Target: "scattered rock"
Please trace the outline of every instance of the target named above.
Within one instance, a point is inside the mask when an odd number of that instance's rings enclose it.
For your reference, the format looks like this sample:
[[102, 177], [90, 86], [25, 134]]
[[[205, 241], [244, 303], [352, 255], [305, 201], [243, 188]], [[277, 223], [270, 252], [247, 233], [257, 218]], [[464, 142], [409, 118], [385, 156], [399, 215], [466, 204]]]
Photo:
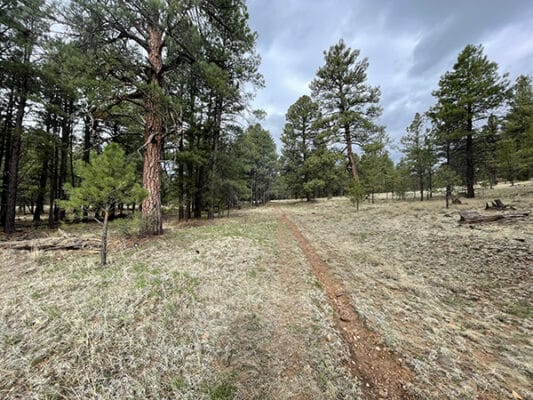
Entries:
[[346, 314], [341, 314], [340, 316], [340, 320], [344, 322], [350, 322], [351, 320], [351, 318]]

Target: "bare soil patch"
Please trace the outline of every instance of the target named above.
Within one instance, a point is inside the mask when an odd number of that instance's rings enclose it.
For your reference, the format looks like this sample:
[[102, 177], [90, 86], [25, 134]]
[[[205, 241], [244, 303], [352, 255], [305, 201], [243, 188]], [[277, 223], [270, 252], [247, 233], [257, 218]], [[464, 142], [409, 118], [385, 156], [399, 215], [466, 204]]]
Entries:
[[[374, 205], [366, 204], [358, 214], [345, 198], [306, 204], [281, 203], [282, 209], [329, 268], [329, 274], [343, 284], [346, 296], [366, 325], [383, 339], [387, 347], [395, 351], [414, 373], [413, 383], [408, 389], [410, 394], [426, 399], [498, 399], [513, 398], [513, 393], [525, 399], [533, 398], [531, 379], [533, 372], [532, 319], [533, 233], [531, 217], [483, 224], [465, 225], [459, 223], [459, 212], [470, 210], [484, 210], [486, 199], [468, 199], [447, 210], [441, 200], [425, 202], [379, 202]], [[530, 184], [488, 194], [487, 198], [500, 198], [518, 210], [529, 211], [533, 208], [533, 188]]]
[[388, 349], [377, 335], [369, 330], [357, 314], [352, 304], [346, 295], [343, 284], [331, 275], [327, 266], [294, 224], [283, 214], [280, 221], [290, 227], [292, 233], [298, 241], [312, 268], [315, 275], [323, 286], [329, 303], [336, 313], [336, 327], [341, 334], [350, 352], [350, 360], [349, 367], [354, 375], [361, 383], [361, 389], [367, 399], [409, 399], [414, 397], [408, 394], [406, 390], [413, 379], [413, 374], [409, 369], [401, 365], [401, 360], [398, 355]]

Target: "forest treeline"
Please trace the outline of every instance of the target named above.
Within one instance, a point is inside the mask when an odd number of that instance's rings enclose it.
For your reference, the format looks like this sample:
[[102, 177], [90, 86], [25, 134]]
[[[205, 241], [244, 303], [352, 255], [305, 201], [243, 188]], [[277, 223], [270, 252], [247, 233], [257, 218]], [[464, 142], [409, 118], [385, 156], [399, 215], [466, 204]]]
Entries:
[[[162, 231], [162, 203], [177, 205], [181, 218], [198, 218], [206, 211], [211, 218], [218, 211], [236, 204], [242, 197], [257, 203], [265, 200], [277, 158], [274, 143], [269, 133], [254, 123], [243, 129], [245, 119], [256, 121], [248, 103], [255, 89], [264, 85], [258, 70], [260, 59], [255, 50], [256, 34], [250, 30], [245, 2], [240, 0], [164, 1], [128, 1], [74, 0], [59, 6], [43, 0], [8, 0], [2, 2], [1, 35], [1, 97], [0, 112], [2, 135], [0, 150], [2, 177], [1, 221], [5, 232], [14, 232], [16, 206], [29, 207], [36, 223], [42, 220], [44, 211], [48, 209], [48, 223], [52, 226], [64, 217], [65, 211], [58, 200], [66, 200], [65, 185], [80, 186], [77, 163], [90, 163], [93, 152], [100, 153], [108, 143], [118, 143], [125, 151], [126, 157], [136, 162], [139, 179], [146, 192], [142, 204], [130, 205], [142, 208], [142, 232], [155, 235]], [[126, 204], [116, 204], [118, 210]]]
[[[288, 109], [282, 140], [281, 172], [285, 185], [285, 195], [310, 199], [319, 196], [329, 196], [346, 190], [357, 204], [365, 196], [374, 202], [374, 193], [387, 192], [404, 199], [407, 191], [419, 191], [420, 200], [431, 198], [435, 187], [445, 188], [446, 203], [455, 190], [464, 190], [465, 197], [474, 197], [476, 185], [491, 187], [501, 180], [510, 181], [529, 179], [533, 174], [533, 93], [531, 76], [521, 75], [512, 85], [507, 75], [499, 73], [497, 64], [486, 57], [481, 46], [467, 45], [458, 56], [452, 70], [445, 73], [432, 93], [436, 103], [428, 109], [415, 114], [398, 146], [391, 142], [385, 127], [379, 125], [378, 120], [382, 110], [379, 104], [380, 90], [367, 82], [368, 59], [360, 57], [360, 50], [352, 50], [341, 40], [324, 53], [324, 65], [320, 67], [314, 80], [310, 84], [311, 96], [303, 95]], [[388, 152], [391, 147], [399, 149], [405, 156], [395, 165]]]
[[[33, 221], [54, 226], [65, 217], [68, 196], [73, 188], [80, 187], [82, 172], [112, 142], [123, 150], [113, 153], [126, 158], [145, 194], [129, 201], [126, 195], [112, 204], [111, 213], [119, 213], [126, 208], [142, 210], [141, 231], [146, 234], [162, 233], [162, 205], [175, 206], [181, 219], [215, 216], [245, 201], [258, 205], [272, 198], [308, 198], [348, 194], [357, 202], [378, 192], [393, 192], [401, 199], [408, 190], [419, 190], [421, 200], [436, 187], [446, 187], [449, 195], [455, 186], [465, 186], [466, 195], [473, 198], [475, 184], [493, 185], [499, 180], [529, 179], [533, 171], [533, 94], [531, 76], [520, 76], [512, 84], [484, 54], [482, 46], [465, 46], [452, 70], [443, 75], [434, 93], [435, 105], [415, 115], [400, 144], [405, 157], [395, 165], [387, 151], [392, 145], [385, 128], [377, 123], [381, 113], [379, 88], [367, 82], [368, 61], [341, 40], [324, 53], [324, 61], [310, 87], [312, 96], [302, 96], [287, 111], [280, 158], [271, 134], [259, 124], [265, 113], [249, 108], [255, 90], [265, 85], [258, 70], [260, 58], [255, 49], [257, 35], [249, 27], [245, 0], [169, 0], [163, 1], [73, 0], [60, 6], [44, 0], [4, 0], [0, 7], [0, 152], [1, 182], [0, 221], [6, 233], [14, 232], [17, 208], [32, 214]], [[82, 207], [76, 218], [85, 218], [90, 208]]]

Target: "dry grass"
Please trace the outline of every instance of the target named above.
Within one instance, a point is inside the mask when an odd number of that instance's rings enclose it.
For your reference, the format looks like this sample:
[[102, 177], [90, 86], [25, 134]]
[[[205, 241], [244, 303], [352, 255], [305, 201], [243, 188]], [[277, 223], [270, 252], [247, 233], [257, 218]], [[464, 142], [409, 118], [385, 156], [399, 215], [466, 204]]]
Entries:
[[[527, 219], [471, 226], [458, 224], [460, 210], [483, 209], [485, 199], [467, 200], [465, 204], [445, 210], [442, 199], [426, 202], [380, 202], [374, 205], [364, 205], [358, 214], [347, 200], [335, 199], [311, 204], [286, 204], [282, 207], [345, 285], [358, 311], [372, 329], [380, 333], [387, 344], [402, 354], [417, 376], [414, 391], [425, 399], [496, 399], [511, 398], [513, 390], [525, 399], [533, 398], [532, 298], [533, 234], [531, 217]], [[530, 183], [517, 187], [500, 189], [485, 193], [487, 198], [499, 198], [519, 209], [533, 210], [533, 187]]]
[[111, 254], [111, 264], [104, 268], [97, 265], [97, 255], [74, 253], [19, 253], [5, 251], [0, 254], [0, 397], [8, 399], [165, 398], [188, 399], [350, 399], [358, 397], [357, 385], [345, 367], [346, 351], [332, 321], [333, 315], [297, 244], [284, 227], [279, 225], [270, 208], [248, 212], [204, 226], [194, 227], [170, 226], [167, 235]]

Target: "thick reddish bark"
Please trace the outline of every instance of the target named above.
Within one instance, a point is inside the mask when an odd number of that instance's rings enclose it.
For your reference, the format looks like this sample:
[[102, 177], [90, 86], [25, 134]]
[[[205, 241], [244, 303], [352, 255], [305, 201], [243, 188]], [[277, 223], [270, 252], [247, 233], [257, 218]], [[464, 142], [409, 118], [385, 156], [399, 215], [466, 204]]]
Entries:
[[354, 180], [358, 180], [358, 174], [353, 151], [353, 146], [351, 137], [350, 128], [349, 126], [345, 126], [345, 138], [347, 146], [348, 166], [351, 175]]
[[[152, 104], [147, 104], [147, 111], [145, 131], [145, 135], [146, 143], [144, 155], [143, 178], [143, 187], [147, 190], [148, 194], [142, 204], [143, 234], [157, 235], [162, 233], [161, 198], [161, 169], [160, 164], [161, 142], [162, 122]], [[151, 103], [151, 101], [146, 102]]]
[[161, 77], [163, 65], [162, 60], [162, 36], [160, 31], [153, 26], [150, 31], [148, 60], [150, 65], [149, 76], [149, 81], [152, 86], [152, 90], [148, 90], [145, 96], [144, 102], [146, 114], [146, 123], [144, 133], [145, 144], [143, 174], [143, 187], [147, 190], [148, 194], [142, 204], [142, 215], [143, 223], [142, 234], [157, 235], [162, 233], [161, 196], [161, 174], [160, 157], [162, 146], [162, 139], [163, 123], [158, 108], [157, 90], [161, 84]]

